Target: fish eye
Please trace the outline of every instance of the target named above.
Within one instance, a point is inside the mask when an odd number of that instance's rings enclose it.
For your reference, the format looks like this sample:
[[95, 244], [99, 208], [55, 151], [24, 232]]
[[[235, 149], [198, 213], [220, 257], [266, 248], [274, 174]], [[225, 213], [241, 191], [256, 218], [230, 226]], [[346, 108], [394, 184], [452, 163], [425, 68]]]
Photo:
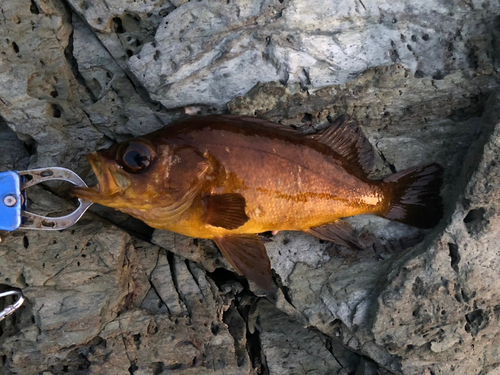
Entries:
[[136, 141], [127, 142], [120, 147], [117, 156], [117, 161], [128, 173], [138, 173], [146, 170], [153, 164], [156, 154], [156, 153], [152, 146], [142, 142]]

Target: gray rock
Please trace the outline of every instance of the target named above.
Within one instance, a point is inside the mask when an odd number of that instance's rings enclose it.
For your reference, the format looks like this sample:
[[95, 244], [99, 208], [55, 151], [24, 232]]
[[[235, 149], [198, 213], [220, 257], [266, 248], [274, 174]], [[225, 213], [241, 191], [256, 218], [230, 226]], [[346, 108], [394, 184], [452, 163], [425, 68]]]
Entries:
[[490, 71], [494, 58], [486, 53], [494, 38], [490, 32], [495, 26], [495, 15], [500, 8], [495, 2], [483, 1], [476, 6], [430, 1], [418, 6], [376, 1], [328, 4], [320, 0], [312, 2], [282, 2], [237, 0], [226, 4], [215, 2], [194, 2], [183, 4], [165, 17], [160, 24], [152, 41], [144, 45], [141, 51], [130, 58], [128, 65], [131, 71], [154, 98], [168, 108], [197, 103], [212, 105], [220, 107], [236, 96], [244, 94], [259, 82], [279, 81], [285, 84], [300, 84], [303, 89], [311, 91], [335, 84], [343, 84], [369, 68], [400, 63], [411, 69], [411, 74], [420, 78], [426, 76], [439, 80], [457, 70], [484, 69]]
[[422, 358], [426, 358], [427, 367], [437, 373], [475, 373], [479, 367], [487, 371], [493, 368], [496, 361], [495, 342], [499, 334], [496, 322], [498, 318], [496, 313], [497, 299], [496, 274], [499, 267], [497, 253], [500, 240], [499, 234], [498, 205], [498, 187], [500, 173], [497, 162], [499, 157], [500, 118], [499, 93], [490, 98], [487, 111], [483, 117], [483, 131], [471, 153], [463, 173], [462, 188], [445, 227], [427, 248], [419, 248], [393, 265], [377, 302], [378, 306], [372, 328], [376, 343], [402, 359], [401, 364], [404, 373], [423, 373]]
[[[96, 182], [83, 155], [111, 143], [155, 130], [190, 113], [227, 112], [266, 118], [312, 134], [343, 112], [356, 118], [378, 154], [371, 177], [376, 179], [414, 165], [437, 161], [445, 167], [444, 196], [448, 215], [437, 229], [426, 232], [367, 215], [349, 219], [367, 247], [359, 253], [323, 242], [301, 233], [280, 233], [266, 242], [278, 289], [266, 293], [236, 274], [212, 242], [154, 230], [112, 210], [95, 207], [75, 226], [67, 231], [1, 233], [0, 289], [19, 287], [28, 299], [22, 309], [0, 323], [0, 365], [4, 373], [177, 374], [306, 373], [406, 374], [495, 373], [498, 349], [497, 259], [499, 216], [499, 94], [489, 97], [498, 87], [499, 35], [497, 2], [375, 2], [329, 3], [321, 0], [200, 2], [176, 1], [7, 0], [1, 4], [0, 36], [0, 170], [45, 166], [66, 166], [78, 172], [91, 184]], [[72, 209], [65, 186], [46, 185], [29, 190], [30, 211], [57, 216]]]
[[295, 321], [272, 305], [269, 301], [263, 300], [258, 302], [257, 307], [251, 319], [260, 320], [256, 330], [259, 334], [263, 352], [270, 374], [296, 374], [300, 373], [317, 374], [340, 374], [345, 375], [355, 372], [362, 360], [359, 356], [342, 347], [339, 343], [319, 333], [297, 325]]

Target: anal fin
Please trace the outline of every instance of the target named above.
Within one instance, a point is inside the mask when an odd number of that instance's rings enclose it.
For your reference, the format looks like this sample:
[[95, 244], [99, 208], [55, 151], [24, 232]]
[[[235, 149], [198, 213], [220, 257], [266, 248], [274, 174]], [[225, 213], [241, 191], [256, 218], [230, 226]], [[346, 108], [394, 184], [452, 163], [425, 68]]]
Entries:
[[204, 206], [203, 220], [206, 224], [231, 230], [239, 227], [245, 224], [249, 219], [245, 212], [246, 202], [245, 198], [241, 194], [233, 193], [226, 194], [220, 194], [206, 195], [202, 198]]
[[317, 238], [335, 243], [349, 248], [358, 250], [363, 248], [353, 230], [352, 226], [348, 223], [342, 220], [335, 220], [337, 221], [320, 226], [307, 229], [305, 232]]
[[270, 291], [272, 284], [272, 275], [270, 261], [267, 255], [266, 250], [264, 245], [257, 235], [251, 234], [244, 234], [242, 235], [232, 235], [216, 238], [214, 240], [224, 256], [229, 262], [238, 272], [254, 282], [261, 287]]

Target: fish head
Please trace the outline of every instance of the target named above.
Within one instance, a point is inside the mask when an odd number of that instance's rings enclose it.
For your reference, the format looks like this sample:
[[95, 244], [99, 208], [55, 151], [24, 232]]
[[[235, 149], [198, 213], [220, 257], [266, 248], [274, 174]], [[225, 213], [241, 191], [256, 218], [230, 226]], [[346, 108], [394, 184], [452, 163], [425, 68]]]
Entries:
[[172, 162], [172, 156], [168, 145], [158, 144], [148, 137], [142, 137], [114, 145], [107, 149], [92, 152], [87, 158], [98, 180], [97, 187], [75, 187], [71, 190], [76, 197], [117, 209], [131, 208], [142, 210], [152, 209], [160, 204], [164, 205], [172, 201], [168, 181], [168, 177]]

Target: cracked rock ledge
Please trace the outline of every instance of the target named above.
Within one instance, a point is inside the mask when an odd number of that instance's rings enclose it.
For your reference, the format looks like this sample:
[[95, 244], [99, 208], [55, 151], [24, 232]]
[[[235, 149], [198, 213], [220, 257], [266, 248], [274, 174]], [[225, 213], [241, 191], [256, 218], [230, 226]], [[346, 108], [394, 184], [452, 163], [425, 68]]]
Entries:
[[[52, 166], [68, 167], [81, 175], [90, 185], [96, 182], [83, 155], [116, 142], [161, 128], [191, 112], [240, 114], [266, 118], [312, 134], [346, 112], [357, 119], [378, 155], [371, 178], [378, 178], [420, 164], [439, 162], [445, 169], [443, 191], [446, 215], [436, 229], [424, 231], [370, 216], [349, 218], [367, 247], [358, 253], [299, 233], [283, 232], [268, 238], [266, 244], [278, 291], [269, 294], [236, 274], [211, 241], [189, 238], [173, 233], [155, 230], [126, 215], [94, 205], [76, 225], [65, 231], [20, 231], [0, 233], [0, 291], [19, 287], [27, 298], [23, 307], [0, 323], [0, 374], [346, 374], [498, 374], [500, 363], [500, 301], [498, 275], [500, 271], [500, 43], [500, 5], [493, 1], [377, 1], [329, 2], [322, 0], [233, 0], [225, 2], [170, 0], [136, 1], [110, 0], [3, 0], [0, 11], [0, 171]], [[29, 189], [30, 211], [58, 216], [74, 208], [66, 184], [44, 184]], [[12, 302], [9, 298], [0, 301], [0, 307]]]

